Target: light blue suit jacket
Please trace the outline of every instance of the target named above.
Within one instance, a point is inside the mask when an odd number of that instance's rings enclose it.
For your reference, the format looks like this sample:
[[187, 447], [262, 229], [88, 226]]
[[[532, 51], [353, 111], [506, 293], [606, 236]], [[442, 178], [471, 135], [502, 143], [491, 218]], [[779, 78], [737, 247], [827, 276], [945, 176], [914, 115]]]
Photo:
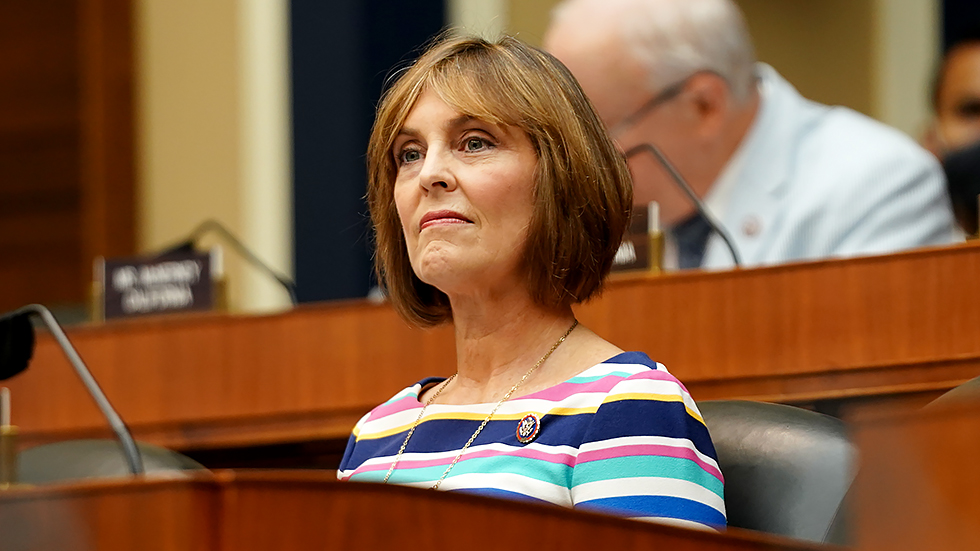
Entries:
[[[746, 266], [773, 264], [796, 260], [882, 254], [910, 248], [951, 243], [958, 238], [941, 168], [935, 159], [905, 134], [844, 107], [829, 107], [805, 99], [770, 67], [760, 64], [758, 68], [763, 99], [757, 118], [743, 145], [743, 162], [720, 221], [732, 236]], [[713, 234], [708, 243], [702, 267], [717, 268], [732, 266], [731, 257], [720, 238]]]

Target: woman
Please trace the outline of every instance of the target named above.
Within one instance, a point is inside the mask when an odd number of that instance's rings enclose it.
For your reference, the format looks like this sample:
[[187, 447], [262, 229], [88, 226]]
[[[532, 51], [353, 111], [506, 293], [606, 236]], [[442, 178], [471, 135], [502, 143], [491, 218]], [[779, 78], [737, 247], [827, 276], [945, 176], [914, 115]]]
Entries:
[[458, 371], [448, 379], [428, 378], [402, 391], [357, 422], [339, 470], [340, 479], [384, 482], [524, 498], [636, 517], [718, 527], [725, 524], [722, 479], [707, 431], [692, 399], [676, 379], [642, 353], [626, 353], [576, 322], [571, 306], [597, 294], [626, 228], [632, 203], [629, 171], [575, 80], [556, 59], [509, 37], [492, 44], [480, 39], [452, 38], [435, 43], [391, 88], [380, 103], [368, 150], [370, 208], [377, 235], [377, 273], [397, 311], [420, 327], [452, 322], [455, 332]]

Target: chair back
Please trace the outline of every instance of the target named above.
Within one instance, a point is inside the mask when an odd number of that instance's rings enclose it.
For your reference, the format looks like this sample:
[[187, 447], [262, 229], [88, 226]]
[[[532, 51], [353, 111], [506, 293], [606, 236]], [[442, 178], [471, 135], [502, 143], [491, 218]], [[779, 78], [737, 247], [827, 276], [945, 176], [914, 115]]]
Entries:
[[711, 435], [725, 481], [725, 501], [729, 526], [766, 532], [811, 541], [844, 545], [847, 538], [843, 505], [856, 471], [856, 450], [849, 440], [842, 422], [829, 416], [795, 407], [775, 404], [733, 400], [699, 402], [698, 406]]

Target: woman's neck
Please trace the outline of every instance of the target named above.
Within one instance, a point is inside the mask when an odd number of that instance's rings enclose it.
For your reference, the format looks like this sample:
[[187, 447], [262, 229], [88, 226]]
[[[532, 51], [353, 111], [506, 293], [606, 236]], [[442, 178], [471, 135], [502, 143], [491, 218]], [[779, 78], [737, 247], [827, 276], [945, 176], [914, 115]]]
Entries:
[[476, 403], [497, 401], [537, 362], [542, 358], [572, 325], [574, 316], [570, 308], [548, 309], [537, 305], [527, 294], [516, 293], [505, 297], [496, 297], [492, 300], [466, 300], [459, 298], [452, 302], [457, 356], [457, 375], [447, 393], [451, 391], [452, 401], [458, 403]]

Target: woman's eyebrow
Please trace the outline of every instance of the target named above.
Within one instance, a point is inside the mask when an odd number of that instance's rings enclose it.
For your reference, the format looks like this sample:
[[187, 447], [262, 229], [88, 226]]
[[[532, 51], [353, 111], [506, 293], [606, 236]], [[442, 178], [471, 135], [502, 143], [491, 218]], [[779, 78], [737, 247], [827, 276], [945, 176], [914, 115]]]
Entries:
[[[452, 130], [465, 125], [471, 121], [480, 120], [470, 115], [462, 114], [449, 120], [442, 126], [447, 130]], [[409, 127], [402, 127], [396, 136], [396, 139], [402, 136], [406, 136], [416, 138], [421, 137], [421, 132], [417, 129]]]
[[453, 129], [466, 124], [473, 120], [476, 120], [475, 117], [468, 115], [462, 114], [449, 120], [446, 124], [446, 129]]
[[420, 137], [421, 133], [416, 129], [411, 128], [407, 127], [402, 127], [396, 135], [395, 137], [396, 139], [400, 137], [405, 136], [416, 138]]

